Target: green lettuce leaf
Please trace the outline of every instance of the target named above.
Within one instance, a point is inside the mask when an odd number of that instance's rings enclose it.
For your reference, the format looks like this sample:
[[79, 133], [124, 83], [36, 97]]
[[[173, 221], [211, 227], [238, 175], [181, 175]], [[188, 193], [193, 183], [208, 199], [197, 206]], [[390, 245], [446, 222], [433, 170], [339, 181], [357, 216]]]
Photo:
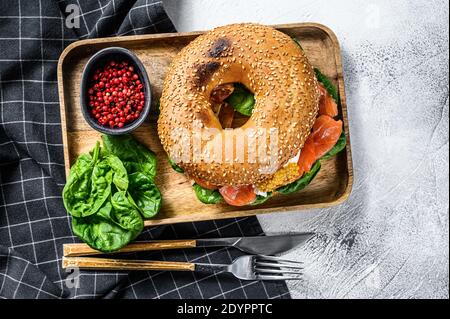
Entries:
[[96, 213], [100, 208], [111, 193], [111, 189], [112, 173], [107, 176], [101, 176], [101, 178], [94, 173], [100, 154], [100, 145], [97, 143], [91, 154], [84, 154], [80, 155], [76, 162], [72, 167], [66, 184], [63, 190], [63, 202], [66, 209], [71, 215], [78, 217], [88, 216]]
[[321, 72], [318, 68], [315, 68], [314, 70], [317, 78], [319, 82], [323, 84], [325, 88], [330, 95], [336, 102], [339, 106], [340, 104], [340, 99], [339, 94], [337, 89], [328, 77]]
[[137, 236], [142, 230], [143, 226], [143, 221], [142, 216], [127, 196], [125, 191], [117, 191], [111, 198], [111, 202], [113, 210], [111, 215], [114, 221], [123, 228], [132, 232]]
[[[112, 203], [108, 199], [96, 214], [85, 217], [78, 217], [72, 216], [72, 229], [75, 235], [76, 235], [94, 249], [107, 253], [121, 249], [137, 236], [143, 230], [143, 221], [141, 216], [130, 206], [126, 205], [122, 208], [119, 208], [119, 212], [114, 211]], [[116, 197], [115, 202], [119, 201]], [[121, 206], [117, 204], [115, 206]]]
[[120, 249], [138, 236], [144, 225], [143, 218], [151, 218], [159, 211], [161, 204], [161, 195], [153, 180], [156, 173], [156, 158], [154, 154], [129, 136], [103, 136], [105, 148], [100, 148], [99, 141], [90, 153], [81, 155], [72, 167], [66, 184], [63, 191], [63, 198], [66, 209], [72, 216], [72, 231], [91, 247], [104, 252], [110, 252]]
[[171, 164], [172, 170], [173, 168], [176, 172], [180, 173], [184, 173], [184, 170], [175, 163], [175, 161], [174, 161], [170, 158], [168, 159], [170, 166]]
[[297, 39], [293, 37], [292, 39], [299, 47], [299, 48], [303, 50], [303, 49], [298, 39]]
[[346, 136], [344, 132], [343, 131], [340, 137], [334, 147], [326, 154], [321, 158], [319, 159], [322, 160], [326, 160], [333, 157], [345, 149], [346, 145]]
[[150, 218], [154, 216], [158, 213], [161, 206], [161, 194], [158, 188], [148, 176], [140, 172], [136, 172], [129, 175], [129, 187], [128, 191], [131, 198], [129, 198], [132, 203], [135, 204], [144, 218]]
[[301, 178], [294, 182], [290, 184], [281, 187], [277, 189], [277, 193], [278, 192], [282, 194], [289, 194], [297, 192], [303, 189], [311, 183], [311, 182], [320, 170], [321, 166], [320, 161], [319, 159], [313, 166], [310, 171], [310, 172], [304, 174]]
[[264, 203], [269, 200], [272, 196], [272, 192], [268, 192], [267, 196], [266, 197], [259, 195], [258, 194], [256, 199], [252, 204], [251, 202], [251, 206], [255, 206], [260, 205]]
[[147, 175], [153, 180], [156, 174], [157, 164], [156, 155], [129, 135], [116, 136], [104, 135], [102, 137], [103, 143], [107, 152], [120, 158], [129, 174], [139, 171]]
[[242, 114], [246, 116], [251, 116], [252, 114], [255, 103], [254, 94], [248, 90], [245, 86], [239, 83], [234, 83], [234, 90], [232, 94], [225, 101], [232, 106], [235, 110]]
[[194, 184], [193, 186], [195, 193], [197, 197], [202, 203], [209, 204], [217, 204], [223, 201], [223, 199], [219, 191], [217, 190], [209, 190], [204, 188], [197, 184]]

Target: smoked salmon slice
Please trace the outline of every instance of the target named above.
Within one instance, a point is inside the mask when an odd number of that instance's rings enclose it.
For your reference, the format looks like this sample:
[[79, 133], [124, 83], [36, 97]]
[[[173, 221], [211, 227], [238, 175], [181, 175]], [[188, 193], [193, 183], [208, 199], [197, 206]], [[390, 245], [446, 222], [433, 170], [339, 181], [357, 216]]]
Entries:
[[338, 107], [336, 102], [323, 85], [319, 84], [319, 89], [321, 96], [320, 95], [319, 106], [319, 115], [327, 115], [333, 118], [337, 116], [338, 114]]
[[317, 118], [312, 131], [312, 136], [314, 143], [314, 148], [316, 153], [317, 159], [323, 156], [331, 150], [337, 142], [342, 133], [343, 125], [341, 120], [335, 120], [329, 116], [325, 115], [322, 115]]
[[316, 120], [311, 133], [307, 139], [303, 148], [302, 148], [298, 163], [299, 171], [300, 176], [310, 171], [315, 162], [331, 150], [337, 142], [342, 133], [343, 126], [341, 120], [336, 121], [331, 117], [327, 115], [320, 115]]
[[245, 206], [250, 204], [255, 201], [257, 196], [253, 185], [246, 185], [244, 186], [224, 186], [219, 189], [220, 194], [222, 195], [225, 201], [229, 204], [233, 206]]
[[302, 148], [298, 163], [299, 173], [299, 177], [303, 176], [304, 173], [309, 172], [316, 161], [316, 155], [314, 143], [313, 139], [308, 137], [308, 138], [305, 143], [303, 148]]

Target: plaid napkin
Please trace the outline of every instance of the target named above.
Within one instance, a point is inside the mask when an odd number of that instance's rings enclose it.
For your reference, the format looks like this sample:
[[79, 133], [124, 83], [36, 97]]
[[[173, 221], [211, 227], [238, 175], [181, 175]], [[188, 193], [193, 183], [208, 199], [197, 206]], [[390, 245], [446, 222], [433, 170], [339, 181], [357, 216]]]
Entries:
[[[151, 272], [108, 272], [82, 271], [78, 273], [67, 272], [61, 268], [62, 247], [64, 243], [78, 242], [71, 232], [70, 220], [63, 206], [61, 194], [65, 181], [56, 72], [59, 55], [67, 45], [79, 39], [114, 35], [124, 35], [175, 31], [160, 2], [152, 0], [131, 1], [127, 0], [69, 1], [45, 0], [0, 0], [0, 247], [0, 298], [251, 298], [290, 298], [285, 283], [244, 282], [227, 276], [190, 273]], [[256, 218], [247, 218], [184, 224], [146, 229], [138, 240], [238, 236], [263, 234]], [[151, 258], [159, 260], [184, 261], [210, 263], [229, 263], [241, 253], [231, 249], [201, 249], [129, 254], [130, 258]]]

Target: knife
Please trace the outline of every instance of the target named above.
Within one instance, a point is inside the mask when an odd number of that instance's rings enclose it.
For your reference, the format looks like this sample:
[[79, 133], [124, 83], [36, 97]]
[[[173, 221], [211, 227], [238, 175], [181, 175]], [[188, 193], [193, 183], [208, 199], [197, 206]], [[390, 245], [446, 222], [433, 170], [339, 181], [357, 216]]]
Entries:
[[233, 247], [250, 254], [271, 255], [279, 254], [287, 251], [305, 242], [315, 234], [313, 233], [290, 233], [292, 234], [272, 235], [266, 236], [244, 237], [223, 238], [211, 239], [196, 239], [197, 243], [196, 247]]
[[[273, 235], [266, 236], [244, 237], [218, 238], [210, 239], [165, 240], [159, 240], [144, 242], [135, 242], [128, 245], [114, 253], [121, 253], [145, 251], [192, 248], [201, 247], [233, 247], [250, 254], [271, 255], [279, 254], [287, 251], [299, 245], [304, 243], [314, 235], [314, 233], [289, 233], [291, 234]], [[65, 257], [84, 256], [102, 254], [102, 252], [95, 250], [84, 244], [64, 244], [63, 252]]]

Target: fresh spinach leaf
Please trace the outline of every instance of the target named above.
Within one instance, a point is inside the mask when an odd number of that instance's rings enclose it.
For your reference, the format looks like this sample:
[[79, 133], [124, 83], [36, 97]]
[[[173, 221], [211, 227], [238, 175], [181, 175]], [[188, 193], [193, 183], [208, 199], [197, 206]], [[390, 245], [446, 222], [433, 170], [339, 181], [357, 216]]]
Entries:
[[251, 116], [252, 114], [255, 103], [255, 99], [253, 93], [248, 90], [245, 86], [239, 83], [234, 83], [234, 90], [232, 94], [225, 101], [230, 104], [235, 110], [242, 114], [246, 116]]
[[[105, 165], [105, 162], [98, 162], [94, 167], [91, 178], [91, 190], [90, 197], [87, 202], [91, 203], [92, 207], [91, 214], [96, 213], [111, 194], [111, 187], [113, 176], [113, 172], [109, 166]], [[86, 214], [82, 216], [87, 216]]]
[[111, 169], [113, 173], [113, 177], [112, 181], [118, 190], [125, 191], [128, 189], [128, 176], [127, 171], [122, 162], [117, 156], [111, 154], [111, 155], [106, 156], [104, 160]]
[[175, 161], [174, 161], [170, 158], [168, 159], [169, 163], [174, 170], [179, 173], [184, 173], [184, 170], [175, 163]]
[[126, 191], [128, 187], [128, 179], [127, 172], [124, 166], [118, 157], [111, 155], [107, 155], [95, 165], [93, 172], [92, 179], [93, 184], [100, 184], [104, 181], [108, 182], [109, 184], [113, 183], [118, 190]]
[[123, 163], [129, 175], [130, 174], [139, 171], [147, 175], [153, 180], [156, 174], [157, 163], [155, 154], [134, 139], [129, 135], [116, 136], [104, 135], [102, 137], [104, 146], [108, 153], [116, 155]]
[[91, 183], [91, 191], [88, 203], [92, 202], [91, 214], [95, 213], [103, 204], [111, 194], [111, 186], [113, 183], [118, 190], [126, 191], [128, 187], [128, 179], [127, 172], [121, 161], [115, 155], [109, 155], [96, 163], [92, 172]]
[[75, 235], [76, 235], [94, 249], [107, 253], [115, 251], [120, 249], [126, 245], [138, 235], [142, 231], [143, 223], [142, 219], [139, 214], [133, 214], [135, 219], [132, 229], [128, 229], [124, 228], [118, 223], [114, 219], [113, 207], [110, 201], [106, 201], [104, 205], [100, 208], [96, 214], [86, 217], [78, 217], [72, 216], [72, 228]]
[[252, 204], [251, 202], [251, 206], [255, 206], [260, 205], [264, 203], [271, 198], [272, 194], [272, 192], [268, 192], [266, 197], [259, 195], [258, 194], [256, 199]]
[[144, 225], [143, 218], [153, 217], [159, 210], [161, 203], [161, 195], [153, 180], [156, 170], [156, 159], [155, 155], [130, 137], [121, 137], [103, 136], [105, 148], [100, 148], [99, 142], [90, 153], [81, 155], [73, 166], [63, 193], [65, 207], [72, 216], [72, 224], [73, 232], [89, 245], [95, 249], [105, 252], [110, 252], [120, 249], [131, 241], [142, 231]]
[[117, 156], [122, 160], [128, 175], [129, 186], [128, 191], [129, 195], [129, 199], [138, 209], [144, 218], [151, 218], [157, 214], [161, 205], [161, 194], [154, 182], [154, 177], [156, 173], [156, 156], [150, 151], [136, 141], [130, 136], [110, 136], [104, 135], [102, 137], [105, 147], [109, 153]]
[[194, 184], [193, 186], [195, 193], [197, 197], [202, 203], [209, 204], [217, 204], [223, 201], [223, 199], [219, 191], [217, 190], [209, 190], [204, 188], [197, 184]]
[[333, 98], [339, 106], [340, 103], [340, 99], [339, 94], [337, 89], [328, 77], [321, 72], [318, 68], [315, 68], [314, 70], [317, 78], [320, 83], [322, 83], [325, 88], [332, 98]]
[[151, 218], [157, 214], [161, 206], [161, 194], [159, 190], [150, 178], [146, 175], [140, 172], [136, 172], [129, 175], [129, 193], [131, 197], [130, 201], [135, 204], [144, 218]]
[[344, 132], [343, 131], [340, 137], [334, 147], [326, 154], [321, 158], [319, 159], [321, 160], [325, 160], [333, 157], [342, 151], [346, 146], [346, 136]]
[[303, 189], [310, 184], [310, 183], [314, 178], [320, 170], [321, 167], [320, 160], [316, 162], [308, 173], [304, 174], [301, 178], [294, 182], [290, 184], [281, 187], [277, 189], [278, 192], [284, 194], [289, 194], [297, 192]]
[[143, 220], [139, 212], [135, 206], [131, 202], [127, 196], [125, 191], [117, 191], [111, 198], [111, 203], [113, 208], [112, 213], [112, 217], [115, 222], [123, 228], [129, 230], [135, 235], [133, 239], [142, 231], [143, 227]]
[[100, 152], [100, 146], [97, 142], [92, 154], [83, 154], [78, 158], [76, 162], [72, 167], [66, 184], [63, 190], [63, 200], [65, 208], [71, 215], [79, 217], [88, 216], [96, 213], [110, 194], [110, 181], [106, 178], [100, 180], [98, 179], [93, 179], [93, 174], [95, 166], [98, 161]]

